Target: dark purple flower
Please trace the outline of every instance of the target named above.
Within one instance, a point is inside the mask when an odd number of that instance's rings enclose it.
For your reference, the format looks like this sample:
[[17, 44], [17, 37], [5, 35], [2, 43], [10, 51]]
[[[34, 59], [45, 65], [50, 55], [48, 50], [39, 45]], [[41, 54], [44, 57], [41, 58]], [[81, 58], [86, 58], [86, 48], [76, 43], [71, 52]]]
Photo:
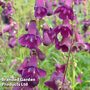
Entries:
[[16, 47], [16, 38], [14, 37], [10, 37], [8, 43], [8, 44], [10, 48], [14, 48], [15, 45]]
[[66, 38], [70, 36], [71, 34], [72, 36], [72, 32], [69, 27], [65, 26], [56, 26], [58, 27], [54, 28], [54, 31], [58, 37], [59, 32], [61, 34], [63, 38]]
[[54, 13], [57, 14], [55, 13], [59, 13], [59, 17], [64, 20], [68, 19], [73, 20], [74, 20], [74, 13], [72, 8], [65, 5], [58, 7], [55, 11]]
[[41, 43], [41, 38], [38, 36], [36, 36], [32, 34], [26, 34], [22, 35], [19, 39], [20, 46], [21, 45], [25, 47], [29, 47], [27, 48], [33, 49], [37, 48]]
[[64, 52], [67, 52], [69, 50], [71, 43], [70, 37], [72, 34], [72, 30], [70, 30], [70, 28], [66, 26], [61, 26], [63, 25], [59, 26], [58, 25], [55, 29], [54, 27], [54, 33], [55, 31], [56, 35], [54, 39], [55, 39], [55, 46], [59, 51], [60, 49]]
[[68, 38], [63, 38], [60, 43], [57, 39], [55, 44], [56, 48], [56, 49], [61, 50], [64, 52], [68, 52], [71, 46], [71, 40]]
[[35, 9], [35, 17], [41, 19], [47, 15], [47, 9], [45, 8], [45, 4], [44, 0], [36, 0]]
[[12, 16], [13, 12], [12, 3], [10, 2], [9, 1], [3, 10], [2, 13], [3, 16]]
[[24, 62], [22, 63], [18, 70], [19, 74], [21, 74], [22, 78], [26, 78], [29, 79], [30, 77], [30, 81], [26, 82], [28, 83], [28, 87], [32, 88], [38, 85], [39, 81], [40, 78], [45, 77], [46, 73], [44, 70], [37, 68], [37, 60], [36, 55], [32, 55], [31, 58], [25, 58]]
[[[45, 82], [45, 85], [50, 88], [52, 88], [53, 90], [61, 90], [62, 83], [64, 78], [65, 65], [60, 65], [58, 64], [56, 65], [56, 71], [52, 75], [51, 77], [50, 80]], [[67, 79], [65, 78], [64, 82], [67, 82], [68, 83]], [[65, 88], [65, 85], [63, 84], [63, 87], [62, 88]], [[65, 89], [62, 89], [62, 90], [65, 90]], [[69, 90], [71, 90], [70, 88]], [[68, 86], [69, 86], [69, 85]], [[68, 87], [69, 88], [69, 87]]]

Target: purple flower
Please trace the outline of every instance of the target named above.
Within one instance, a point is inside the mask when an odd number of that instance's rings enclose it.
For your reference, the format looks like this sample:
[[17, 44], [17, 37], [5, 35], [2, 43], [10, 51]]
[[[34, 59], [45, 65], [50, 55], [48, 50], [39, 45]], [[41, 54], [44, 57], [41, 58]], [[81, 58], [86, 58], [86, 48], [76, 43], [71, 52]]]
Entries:
[[[52, 75], [49, 81], [46, 81], [45, 84], [46, 86], [53, 89], [54, 90], [61, 90], [61, 86], [59, 85], [63, 85], [62, 84], [64, 77], [65, 65], [61, 65], [57, 64], [56, 66], [56, 70]], [[64, 81], [65, 82], [67, 82], [66, 77]], [[65, 86], [62, 87], [65, 88]], [[65, 90], [64, 88], [63, 90]], [[69, 88], [69, 87], [68, 86], [68, 88]], [[70, 90], [71, 90], [71, 89], [70, 88]]]
[[20, 37], [19, 40], [20, 45], [21, 45], [30, 49], [36, 49], [41, 43], [41, 38], [39, 33], [36, 27], [36, 23], [35, 20], [32, 20], [29, 25], [29, 23], [26, 24], [25, 28], [28, 32], [28, 34], [25, 34]]
[[8, 46], [11, 48], [15, 48], [13, 47], [16, 46], [16, 38], [14, 37], [10, 37], [8, 42]]
[[39, 19], [41, 19], [47, 15], [47, 9], [45, 8], [45, 4], [44, 0], [36, 0], [35, 9], [35, 17]]
[[38, 47], [41, 43], [41, 38], [38, 36], [36, 36], [32, 34], [26, 34], [22, 35], [19, 39], [19, 44], [25, 47], [27, 47], [31, 49], [34, 49]]
[[84, 39], [81, 34], [80, 34], [77, 32], [75, 32], [75, 43], [77, 47], [81, 50], [81, 49], [85, 49], [86, 47], [84, 40]]
[[61, 42], [60, 43], [57, 39], [55, 45], [56, 49], [61, 50], [64, 52], [68, 52], [71, 46], [71, 40], [68, 38], [63, 38]]
[[63, 25], [59, 26], [58, 25], [55, 29], [54, 27], [54, 33], [55, 31], [56, 35], [54, 39], [55, 39], [55, 45], [56, 49], [60, 50], [60, 48], [63, 52], [67, 52], [69, 49], [71, 45], [71, 42], [70, 37], [72, 34], [72, 30], [70, 30], [70, 28], [66, 26], [61, 26]]
[[19, 74], [21, 74], [22, 78], [26, 78], [26, 79], [30, 78], [32, 80], [28, 81], [28, 87], [32, 88], [38, 85], [39, 81], [39, 79], [46, 76], [46, 72], [44, 70], [37, 68], [37, 60], [36, 55], [32, 55], [31, 58], [25, 58], [24, 62], [22, 63], [18, 70]]
[[50, 33], [52, 32], [48, 25], [46, 24], [44, 24], [43, 29], [43, 44], [46, 46], [50, 45], [52, 42], [51, 38], [50, 37]]
[[57, 14], [55, 13], [59, 13], [59, 17], [64, 20], [67, 19], [74, 20], [74, 13], [71, 7], [69, 7], [65, 5], [58, 7], [55, 11], [54, 13]]
[[46, 0], [45, 1], [45, 5], [47, 9], [47, 16], [51, 16], [53, 13], [52, 1]]
[[7, 18], [10, 14], [11, 17], [13, 13], [12, 3], [10, 2], [9, 1], [5, 7], [7, 7], [3, 9], [2, 14], [3, 16], [7, 16]]
[[36, 21], [35, 20], [31, 20], [30, 23], [26, 23], [25, 30], [28, 31], [29, 34], [38, 35], [39, 37], [39, 33], [37, 28]]

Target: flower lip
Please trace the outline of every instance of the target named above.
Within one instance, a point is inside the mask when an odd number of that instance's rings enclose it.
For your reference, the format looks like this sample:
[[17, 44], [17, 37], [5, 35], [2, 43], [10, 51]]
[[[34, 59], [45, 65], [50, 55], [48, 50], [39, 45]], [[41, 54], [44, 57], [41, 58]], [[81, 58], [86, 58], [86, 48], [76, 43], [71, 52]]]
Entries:
[[74, 20], [74, 13], [72, 8], [66, 5], [65, 5], [58, 7], [54, 12], [55, 14], [59, 13], [59, 18], [60, 18], [64, 20], [68, 18], [68, 19], [73, 20]]
[[32, 34], [25, 34], [19, 38], [19, 42], [22, 46], [27, 47], [31, 49], [33, 49], [37, 47], [39, 47], [37, 46], [41, 44], [41, 40], [40, 37], [36, 36]]

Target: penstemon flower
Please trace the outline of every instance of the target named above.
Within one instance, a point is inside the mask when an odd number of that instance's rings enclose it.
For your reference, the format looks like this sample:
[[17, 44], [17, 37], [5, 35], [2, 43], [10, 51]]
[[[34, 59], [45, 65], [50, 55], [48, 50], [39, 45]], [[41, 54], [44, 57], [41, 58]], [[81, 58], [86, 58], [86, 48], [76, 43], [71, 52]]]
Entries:
[[45, 1], [43, 0], [36, 0], [35, 9], [35, 17], [39, 19], [41, 19], [47, 15], [47, 10], [45, 6]]
[[62, 87], [62, 84], [64, 76], [65, 68], [66, 65], [61, 65], [57, 64], [56, 67], [56, 71], [54, 72], [53, 73], [49, 81], [46, 81], [45, 84], [46, 86], [52, 88], [52, 90], [62, 90], [60, 89], [65, 90], [72, 90], [70, 87], [70, 82], [66, 79], [64, 79], [64, 83]]
[[[39, 61], [40, 59], [41, 61], [45, 60], [46, 56], [45, 54], [40, 48], [41, 45], [44, 46], [54, 45], [57, 51], [58, 49], [64, 56], [64, 53], [67, 53], [67, 56], [63, 58], [67, 58], [67, 62], [64, 64], [56, 64], [55, 68], [57, 69], [51, 74], [50, 80], [49, 80], [45, 82], [45, 86], [53, 90], [74, 90], [74, 84], [72, 88], [71, 85], [75, 83], [74, 81], [72, 82], [70, 82], [66, 75], [67, 75], [67, 69], [69, 64], [72, 63], [73, 68], [72, 70], [76, 68], [73, 66], [74, 60], [71, 62], [70, 61], [71, 57], [73, 60], [73, 54], [82, 50], [90, 52], [90, 43], [86, 42], [86, 38], [90, 33], [88, 30], [90, 25], [90, 20], [85, 19], [80, 21], [78, 20], [74, 5], [78, 6], [79, 5], [84, 3], [84, 1], [80, 0], [35, 0], [34, 12], [35, 20], [31, 20], [31, 21], [26, 23], [25, 28], [26, 33], [21, 35], [18, 39], [18, 42], [22, 47], [27, 48], [30, 50], [30, 55], [24, 59], [24, 60], [18, 68], [17, 73], [18, 71], [18, 73], [22, 79], [29, 79], [29, 81], [20, 81], [19, 84], [23, 83], [27, 83], [28, 84], [26, 87], [22, 86], [18, 87], [18, 86], [13, 87], [13, 90], [38, 90], [38, 85], [40, 81], [41, 78], [45, 78], [46, 74], [46, 71], [38, 67]], [[8, 46], [11, 48], [15, 48], [13, 47], [17, 45], [17, 39], [16, 37], [18, 26], [17, 24], [12, 17], [12, 16], [14, 13], [14, 11], [13, 6], [11, 2], [5, 3], [7, 2], [0, 1], [0, 5], [2, 8], [3, 9], [2, 14], [2, 19], [5, 25], [2, 32], [1, 31], [0, 36], [3, 36], [4, 33], [8, 33], [9, 34], [8, 41]], [[83, 75], [79, 74], [76, 79], [76, 84], [77, 83], [82, 83], [81, 76]], [[83, 28], [82, 29], [84, 34], [83, 35], [79, 28], [79, 24], [82, 24]], [[84, 9], [84, 15], [87, 15], [87, 13]], [[52, 20], [53, 18], [54, 20], [54, 21]], [[57, 59], [56, 62], [58, 62]], [[73, 77], [74, 79], [74, 74]]]

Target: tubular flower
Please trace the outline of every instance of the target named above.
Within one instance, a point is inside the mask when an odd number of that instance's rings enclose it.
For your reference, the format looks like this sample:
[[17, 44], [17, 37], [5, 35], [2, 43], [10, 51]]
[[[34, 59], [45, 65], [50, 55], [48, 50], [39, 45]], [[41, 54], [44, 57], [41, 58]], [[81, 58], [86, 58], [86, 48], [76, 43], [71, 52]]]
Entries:
[[52, 42], [51, 38], [49, 37], [51, 36], [50, 33], [52, 32], [50, 28], [47, 24], [44, 24], [43, 29], [43, 44], [46, 46], [50, 45]]
[[55, 29], [54, 27], [54, 32], [56, 33], [55, 40], [55, 46], [59, 51], [60, 49], [64, 52], [67, 52], [69, 49], [71, 45], [71, 42], [70, 37], [72, 34], [72, 30], [68, 29], [70, 28], [66, 26], [61, 26], [63, 25], [59, 26], [58, 25]]
[[74, 13], [71, 7], [64, 5], [59, 7], [55, 10], [55, 12], [53, 13], [57, 14], [55, 13], [59, 13], [59, 18], [63, 19], [64, 20], [68, 19], [73, 20], [74, 20]]
[[37, 59], [36, 55], [31, 55], [31, 57], [29, 58], [25, 58], [24, 62], [22, 63], [18, 70], [18, 73], [21, 74], [22, 78], [29, 79], [31, 80], [29, 81], [28, 82], [28, 87], [33, 88], [38, 85], [39, 81], [40, 78], [45, 77], [46, 73], [44, 70], [37, 68]]
[[35, 9], [35, 17], [39, 19], [41, 19], [47, 15], [47, 9], [45, 8], [45, 4], [44, 0], [36, 0]]
[[25, 27], [25, 28], [28, 32], [28, 34], [25, 34], [20, 37], [19, 40], [20, 45], [21, 45], [30, 49], [34, 49], [38, 47], [41, 43], [41, 38], [38, 31], [36, 27], [36, 23], [33, 19], [30, 23], [31, 24], [27, 23]]
[[26, 34], [22, 35], [19, 39], [19, 41], [20, 45], [21, 45], [28, 48], [33, 49], [37, 48], [41, 43], [41, 41], [40, 37], [36, 36], [32, 34]]
[[62, 85], [62, 84], [64, 77], [65, 65], [56, 65], [56, 71], [54, 72], [53, 73], [49, 81], [46, 81], [45, 84], [46, 86], [53, 89], [54, 90], [61, 90], [62, 87], [63, 89], [64, 90], [72, 90], [70, 87], [70, 82], [65, 78], [63, 86]]

